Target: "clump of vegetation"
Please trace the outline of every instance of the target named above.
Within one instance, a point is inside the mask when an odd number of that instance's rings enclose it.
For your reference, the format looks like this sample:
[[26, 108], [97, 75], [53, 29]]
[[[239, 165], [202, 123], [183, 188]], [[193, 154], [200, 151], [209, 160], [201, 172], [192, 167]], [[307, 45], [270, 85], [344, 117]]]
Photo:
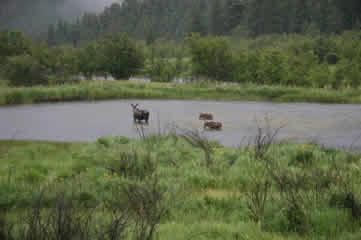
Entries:
[[6, 71], [6, 75], [9, 80], [11, 85], [18, 86], [48, 85], [48, 72], [46, 67], [40, 64], [40, 62], [35, 58], [29, 55], [24, 55], [22, 56], [18, 56], [10, 57], [7, 62]]
[[318, 238], [326, 235], [335, 238], [359, 237], [360, 231], [360, 155], [329, 148], [313, 143], [295, 143], [277, 142], [276, 134], [282, 129], [259, 123], [256, 133], [248, 146], [235, 149], [225, 147], [207, 139], [193, 131], [182, 131], [180, 136], [175, 133], [169, 135], [149, 136], [142, 134], [140, 140], [133, 140], [122, 137], [101, 138], [95, 143], [73, 144], [7, 141], [0, 142], [1, 174], [0, 206], [3, 210], [0, 223], [1, 234], [17, 239], [21, 236], [60, 236], [72, 233], [72, 237], [81, 236], [85, 239], [96, 239], [100, 236], [105, 239], [183, 239], [194, 236], [220, 237], [227, 239], [236, 239], [246, 234], [274, 239]]

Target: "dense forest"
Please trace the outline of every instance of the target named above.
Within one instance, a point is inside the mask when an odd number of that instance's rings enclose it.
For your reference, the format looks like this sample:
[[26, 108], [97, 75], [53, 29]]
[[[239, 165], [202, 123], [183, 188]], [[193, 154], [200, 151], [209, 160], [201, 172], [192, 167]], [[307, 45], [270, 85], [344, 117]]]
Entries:
[[93, 40], [106, 33], [117, 32], [125, 32], [138, 39], [142, 39], [150, 42], [159, 38], [178, 40], [182, 39], [192, 32], [197, 32], [203, 35], [240, 35], [253, 37], [265, 34], [282, 33], [320, 34], [339, 33], [345, 30], [359, 29], [361, 18], [361, 2], [357, 0], [255, 0], [213, 0], [209, 1], [205, 0], [126, 0], [121, 4], [113, 4], [105, 9], [101, 14], [85, 14], [74, 22], [58, 21], [56, 25], [50, 25], [47, 34], [43, 34], [41, 38], [46, 39], [52, 43], [58, 43]]
[[16, 31], [0, 31], [0, 64], [0, 74], [3, 79], [9, 80], [10, 85], [31, 85], [60, 83], [71, 80], [69, 76], [83, 76], [90, 79], [94, 76], [112, 76], [116, 79], [126, 79], [135, 75], [146, 76], [155, 81], [169, 82], [178, 77], [190, 80], [204, 78], [209, 80], [228, 81], [243, 83], [324, 88], [340, 88], [359, 87], [361, 83], [361, 45], [360, 41], [361, 1], [324, 0], [320, 1], [312, 0], [249, 0], [245, 1], [233, 0], [124, 0], [121, 4], [113, 3], [98, 14], [87, 13], [73, 21], [60, 20], [55, 24], [48, 25], [47, 31], [37, 35], [38, 41], [34, 41], [24, 34]]
[[59, 1], [39, 0], [32, 1], [6, 0], [0, 4], [0, 31], [5, 28], [18, 29], [34, 38], [47, 41], [51, 44], [73, 43], [80, 41], [95, 40], [107, 33], [118, 32], [125, 32], [138, 39], [146, 40], [150, 42], [159, 38], [181, 40], [191, 32], [197, 32], [203, 35], [238, 35], [255, 37], [263, 34], [282, 33], [308, 33], [312, 34], [333, 33], [339, 33], [345, 30], [359, 29], [361, 18], [361, 2], [357, 0], [209, 0], [126, 0], [122, 1], [112, 0], [99, 1], [91, 0], [79, 0], [75, 1], [63, 0]]

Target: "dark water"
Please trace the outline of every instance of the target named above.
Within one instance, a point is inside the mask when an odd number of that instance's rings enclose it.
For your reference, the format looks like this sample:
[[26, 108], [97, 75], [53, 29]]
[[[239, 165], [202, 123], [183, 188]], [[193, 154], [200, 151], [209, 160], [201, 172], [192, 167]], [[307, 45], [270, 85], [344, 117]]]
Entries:
[[352, 145], [357, 148], [361, 148], [361, 139], [357, 140], [361, 133], [361, 105], [285, 103], [249, 102], [201, 101], [129, 100], [113, 100], [112, 101], [82, 102], [27, 105], [0, 107], [0, 139], [27, 139], [69, 141], [93, 141], [102, 136], [112, 136], [123, 135], [133, 137], [138, 137], [137, 125], [133, 124], [132, 113], [130, 103], [139, 103], [141, 108], [147, 109], [151, 112], [149, 125], [145, 127], [146, 133], [152, 132], [167, 131], [175, 125], [180, 128], [195, 129], [202, 131], [203, 122], [198, 120], [199, 112], [213, 112], [216, 121], [221, 121], [224, 127], [222, 131], [205, 132], [208, 137], [220, 140], [224, 145], [235, 146], [248, 141], [249, 137], [254, 136], [256, 132], [256, 120], [263, 126], [265, 114], [271, 119], [271, 125], [275, 128], [285, 124], [278, 135], [280, 139], [287, 139], [301, 141], [315, 140], [331, 146], [348, 147]]

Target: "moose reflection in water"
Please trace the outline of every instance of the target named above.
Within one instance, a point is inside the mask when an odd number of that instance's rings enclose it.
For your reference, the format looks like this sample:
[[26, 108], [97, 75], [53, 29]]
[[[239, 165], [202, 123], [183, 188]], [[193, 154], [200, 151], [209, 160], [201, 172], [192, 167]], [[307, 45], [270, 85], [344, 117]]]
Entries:
[[140, 105], [136, 104], [131, 104], [131, 105], [133, 109], [133, 116], [134, 122], [142, 123], [141, 122], [143, 119], [147, 125], [148, 124], [149, 116], [149, 111], [144, 109], [139, 109], [138, 106]]

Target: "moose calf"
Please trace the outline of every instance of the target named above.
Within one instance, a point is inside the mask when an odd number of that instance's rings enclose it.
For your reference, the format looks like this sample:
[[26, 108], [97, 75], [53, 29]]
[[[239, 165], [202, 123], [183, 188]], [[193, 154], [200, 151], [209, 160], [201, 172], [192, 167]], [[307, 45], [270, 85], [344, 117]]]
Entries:
[[210, 113], [200, 113], [199, 120], [213, 120], [213, 115]]
[[204, 124], [204, 129], [215, 130], [220, 130], [222, 128], [222, 124], [221, 122], [207, 121]]

